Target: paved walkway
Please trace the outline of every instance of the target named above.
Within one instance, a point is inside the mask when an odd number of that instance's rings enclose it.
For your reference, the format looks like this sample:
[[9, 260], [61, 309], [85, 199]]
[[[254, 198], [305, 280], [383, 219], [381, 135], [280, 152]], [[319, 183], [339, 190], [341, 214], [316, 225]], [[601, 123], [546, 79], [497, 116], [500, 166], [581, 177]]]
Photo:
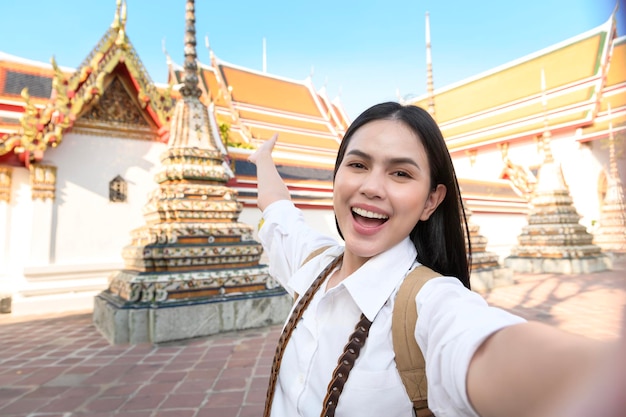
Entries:
[[[281, 326], [217, 335], [200, 339], [154, 346], [149, 344], [110, 346], [92, 325], [90, 313], [51, 317], [14, 317], [0, 314], [0, 417], [259, 417], [262, 412], [269, 369]], [[604, 340], [615, 338], [619, 334], [621, 312], [626, 304], [626, 258], [615, 263], [615, 271], [569, 276], [547, 275], [516, 275], [516, 284], [495, 289], [483, 295], [491, 304], [510, 310], [527, 318], [543, 321], [573, 332]]]

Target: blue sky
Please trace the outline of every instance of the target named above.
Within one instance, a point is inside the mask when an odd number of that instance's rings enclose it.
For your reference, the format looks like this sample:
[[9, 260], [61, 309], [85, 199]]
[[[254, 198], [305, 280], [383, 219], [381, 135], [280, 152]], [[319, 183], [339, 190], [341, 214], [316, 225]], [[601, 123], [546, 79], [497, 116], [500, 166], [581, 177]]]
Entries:
[[[397, 90], [403, 96], [424, 94], [426, 87], [424, 17], [427, 10], [430, 14], [435, 89], [459, 81], [552, 45], [596, 27], [607, 20], [615, 6], [615, 0], [540, 0], [506, 1], [368, 0], [356, 1], [326, 0], [307, 1], [291, 0], [241, 0], [237, 2], [196, 0], [198, 52], [200, 61], [209, 62], [203, 38], [208, 35], [213, 51], [223, 61], [261, 71], [263, 64], [263, 38], [267, 39], [267, 72], [290, 79], [303, 80], [313, 72], [313, 83], [317, 90], [325, 85], [331, 99], [338, 95], [352, 120], [364, 109], [377, 102], [397, 99]], [[0, 13], [4, 18], [0, 30], [0, 51], [47, 63], [53, 55], [61, 66], [78, 67], [112, 22], [116, 6], [115, 0], [64, 0], [55, 2], [47, 0], [5, 1], [0, 3]], [[127, 0], [128, 11], [127, 34], [154, 82], [166, 82], [166, 65], [162, 47], [163, 40], [173, 61], [183, 63], [184, 0]], [[618, 35], [625, 35], [626, 0], [619, 0]]]

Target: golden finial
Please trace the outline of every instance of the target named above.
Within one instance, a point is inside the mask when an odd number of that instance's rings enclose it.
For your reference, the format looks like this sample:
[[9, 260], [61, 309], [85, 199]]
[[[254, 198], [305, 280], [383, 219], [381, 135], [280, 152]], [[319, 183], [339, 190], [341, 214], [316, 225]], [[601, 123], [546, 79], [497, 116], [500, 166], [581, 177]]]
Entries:
[[127, 19], [127, 5], [126, 1], [123, 1], [122, 5], [121, 20], [121, 25], [124, 30], [125, 30], [125, 26]]
[[[119, 12], [120, 17], [118, 19], [118, 23], [116, 27], [118, 31], [118, 35], [116, 41], [116, 45], [123, 45], [126, 43], [125, 26], [127, 18], [127, 5], [125, 0], [122, 2], [118, 0], [118, 6], [121, 2], [121, 12]], [[118, 14], [118, 12], [115, 13]]]
[[112, 28], [116, 29], [120, 27], [120, 16], [121, 0], [116, 0], [116, 11], [114, 17], [114, 19], [111, 25]]

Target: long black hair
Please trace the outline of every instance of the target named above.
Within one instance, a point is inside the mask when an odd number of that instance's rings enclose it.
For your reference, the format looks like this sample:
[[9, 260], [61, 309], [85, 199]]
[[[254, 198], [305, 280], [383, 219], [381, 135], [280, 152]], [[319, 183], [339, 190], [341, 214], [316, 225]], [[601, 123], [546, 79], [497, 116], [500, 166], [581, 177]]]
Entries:
[[[385, 102], [371, 107], [358, 116], [347, 130], [340, 145], [333, 174], [333, 181], [353, 135], [363, 125], [376, 120], [396, 120], [403, 123], [412, 130], [421, 141], [426, 151], [430, 169], [430, 186], [433, 191], [439, 183], [446, 187], [446, 194], [442, 202], [426, 221], [418, 221], [410, 233], [410, 237], [417, 251], [417, 258], [420, 263], [443, 275], [457, 277], [465, 287], [470, 288], [471, 245], [469, 239], [469, 232], [462, 198], [451, 158], [439, 127], [429, 113], [423, 109], [412, 105], [404, 105], [394, 102]], [[336, 221], [339, 234], [343, 236]]]

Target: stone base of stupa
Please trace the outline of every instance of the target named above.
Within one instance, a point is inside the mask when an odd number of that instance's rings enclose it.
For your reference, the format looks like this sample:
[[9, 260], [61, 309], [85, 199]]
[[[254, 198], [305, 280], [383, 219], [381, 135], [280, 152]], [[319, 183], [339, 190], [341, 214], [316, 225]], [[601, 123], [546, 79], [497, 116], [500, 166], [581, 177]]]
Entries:
[[96, 327], [111, 344], [161, 343], [207, 336], [223, 332], [261, 327], [284, 322], [293, 304], [293, 299], [281, 287], [262, 291], [195, 300], [189, 300], [159, 304], [150, 304], [129, 302], [105, 290], [95, 297], [93, 316], [93, 322]]
[[611, 258], [605, 255], [576, 258], [538, 258], [530, 257], [510, 256], [504, 259], [504, 265], [516, 272], [527, 273], [544, 273], [573, 274], [590, 273], [604, 271], [612, 268], [612, 263]]
[[0, 314], [7, 314], [11, 313], [12, 299], [11, 295], [7, 294], [4, 294], [0, 293]]
[[493, 268], [489, 268], [471, 271], [470, 278], [471, 289], [478, 292], [485, 291], [498, 287], [513, 284], [513, 272], [510, 268], [494, 267]]

